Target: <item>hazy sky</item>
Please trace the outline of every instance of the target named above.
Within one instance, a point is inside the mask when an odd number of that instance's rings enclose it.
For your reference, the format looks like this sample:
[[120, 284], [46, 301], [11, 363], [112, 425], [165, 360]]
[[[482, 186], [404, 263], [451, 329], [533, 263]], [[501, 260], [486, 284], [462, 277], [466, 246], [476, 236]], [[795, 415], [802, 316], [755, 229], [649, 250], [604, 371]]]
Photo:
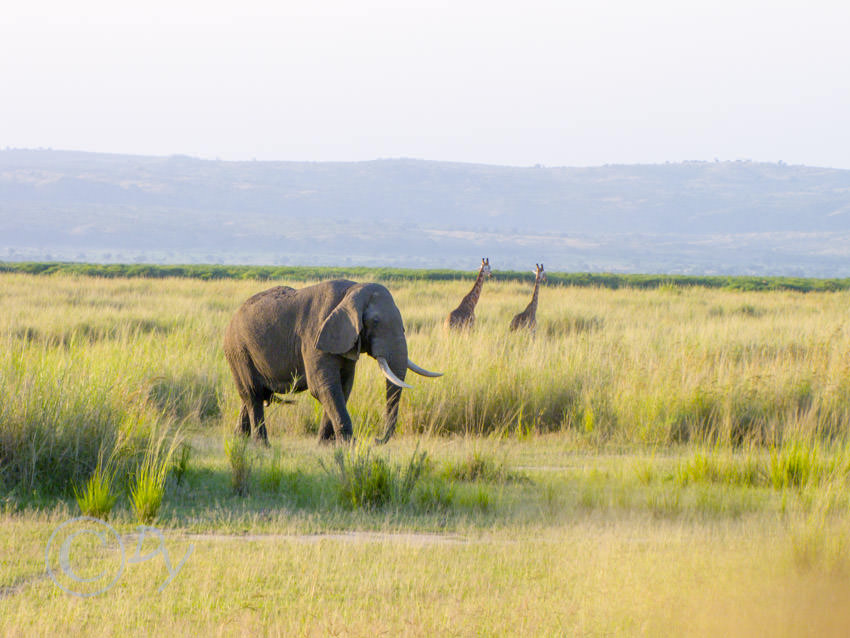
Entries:
[[179, 153], [205, 158], [283, 160], [361, 160], [402, 157], [512, 165], [582, 166], [615, 163], [747, 159], [850, 168], [850, 2], [816, 0], [606, 1], [390, 0], [225, 0], [148, 0], [131, 3], [115, 0], [28, 0], [6, 3], [0, 15], [0, 147], [67, 149], [163, 155]]

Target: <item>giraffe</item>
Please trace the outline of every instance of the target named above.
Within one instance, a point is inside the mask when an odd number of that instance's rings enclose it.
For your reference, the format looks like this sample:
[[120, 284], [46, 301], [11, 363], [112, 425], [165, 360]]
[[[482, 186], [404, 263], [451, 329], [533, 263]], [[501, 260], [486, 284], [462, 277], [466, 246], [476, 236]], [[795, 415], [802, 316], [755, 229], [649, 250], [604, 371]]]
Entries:
[[445, 321], [444, 326], [449, 329], [472, 329], [475, 320], [474, 309], [479, 299], [484, 280], [492, 275], [488, 258], [482, 258], [482, 262], [476, 279], [471, 291], [464, 297], [458, 307], [449, 313]]
[[510, 324], [510, 329], [513, 331], [523, 328], [527, 328], [533, 331], [536, 327], [536, 314], [538, 303], [538, 298], [539, 284], [546, 281], [546, 273], [545, 275], [543, 264], [536, 264], [535, 275], [535, 283], [531, 301], [524, 311], [514, 316]]

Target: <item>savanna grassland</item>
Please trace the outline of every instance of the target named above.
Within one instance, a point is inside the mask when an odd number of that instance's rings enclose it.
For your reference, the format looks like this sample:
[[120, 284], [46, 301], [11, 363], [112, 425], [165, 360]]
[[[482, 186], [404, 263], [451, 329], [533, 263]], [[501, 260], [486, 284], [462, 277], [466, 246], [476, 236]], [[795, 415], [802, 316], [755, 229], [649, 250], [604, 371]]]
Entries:
[[[548, 285], [541, 289], [537, 333], [510, 333], [507, 324], [531, 297], [528, 281], [487, 281], [472, 334], [445, 334], [440, 323], [470, 287], [470, 281], [387, 280], [405, 321], [411, 359], [446, 375], [439, 379], [409, 378], [416, 388], [404, 392], [396, 437], [386, 446], [320, 447], [314, 440], [320, 409], [307, 394], [268, 409], [270, 448], [232, 437], [240, 406], [221, 349], [222, 332], [234, 310], [249, 296], [279, 282], [300, 288], [304, 281], [158, 279], [6, 273], [0, 284], [0, 635], [57, 635], [523, 635], [846, 635], [850, 627], [850, 445], [850, 357], [849, 292], [746, 291], [671, 284], [649, 289]], [[136, 552], [140, 520], [160, 529], [173, 566], [187, 558], [171, 581], [161, 553], [142, 563], [128, 563], [113, 587], [87, 599], [64, 593], [46, 573], [45, 554], [56, 528], [98, 499], [91, 478], [104, 478], [101, 514], [122, 536], [128, 558]], [[384, 381], [373, 360], [363, 356], [349, 406], [359, 442], [367, 441], [382, 428]], [[71, 556], [77, 574], [96, 583], [109, 561], [98, 539], [88, 535]], [[138, 554], [157, 550], [149, 534]]]

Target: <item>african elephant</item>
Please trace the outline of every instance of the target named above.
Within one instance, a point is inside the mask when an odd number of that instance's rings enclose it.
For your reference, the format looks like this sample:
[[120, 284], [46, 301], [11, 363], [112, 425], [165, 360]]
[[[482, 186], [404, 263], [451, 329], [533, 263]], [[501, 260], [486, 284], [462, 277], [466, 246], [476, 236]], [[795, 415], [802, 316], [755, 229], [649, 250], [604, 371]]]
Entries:
[[238, 429], [247, 436], [252, 432], [267, 444], [268, 440], [264, 419], [264, 404], [274, 400], [274, 394], [308, 390], [324, 406], [319, 432], [319, 441], [348, 440], [352, 437], [352, 421], [345, 405], [353, 386], [356, 362], [362, 352], [376, 359], [386, 379], [386, 430], [379, 442], [384, 443], [391, 437], [396, 425], [401, 389], [411, 387], [403, 382], [407, 368], [424, 376], [442, 376], [418, 367], [409, 360], [401, 315], [389, 291], [381, 284], [334, 280], [297, 289], [280, 285], [252, 296], [238, 309], [225, 331], [224, 352], [232, 372], [242, 403]]

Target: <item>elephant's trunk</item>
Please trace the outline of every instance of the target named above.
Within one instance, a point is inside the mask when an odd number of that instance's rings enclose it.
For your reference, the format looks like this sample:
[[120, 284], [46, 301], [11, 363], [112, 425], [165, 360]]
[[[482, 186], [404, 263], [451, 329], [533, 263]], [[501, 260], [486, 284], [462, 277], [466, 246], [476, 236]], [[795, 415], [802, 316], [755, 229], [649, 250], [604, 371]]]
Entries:
[[[390, 379], [389, 374], [386, 383], [386, 407], [385, 418], [386, 428], [383, 437], [376, 439], [376, 443], [385, 444], [392, 436], [396, 427], [400, 400], [403, 388]], [[403, 382], [407, 368], [407, 356], [405, 351], [402, 356], [393, 356], [388, 365], [395, 379]], [[406, 384], [403, 384], [404, 387], [411, 387]]]

